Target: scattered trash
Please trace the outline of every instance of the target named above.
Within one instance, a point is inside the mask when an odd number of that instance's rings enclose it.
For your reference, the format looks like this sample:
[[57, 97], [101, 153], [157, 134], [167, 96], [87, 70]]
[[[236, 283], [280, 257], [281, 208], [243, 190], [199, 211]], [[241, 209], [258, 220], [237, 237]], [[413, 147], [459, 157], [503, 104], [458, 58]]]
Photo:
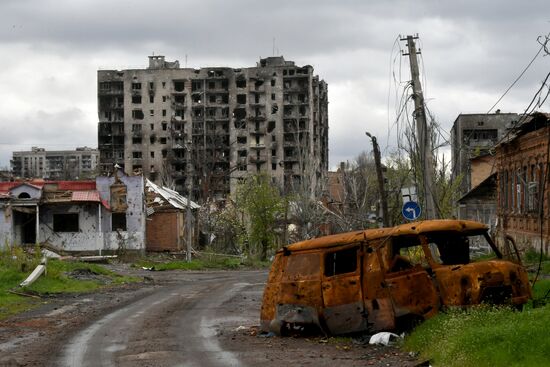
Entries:
[[245, 326], [238, 326], [235, 330], [235, 331], [239, 331], [246, 330], [249, 328]]
[[258, 337], [267, 338], [275, 337], [276, 336], [275, 333], [274, 333], [270, 331], [271, 332], [261, 332], [258, 334], [257, 335]]
[[149, 267], [142, 267], [143, 270], [154, 271], [156, 271], [155, 267], [153, 266]]
[[376, 334], [372, 335], [369, 341], [369, 344], [379, 344], [384, 345], [386, 346], [391, 344], [402, 337], [396, 334], [389, 332], [381, 332]]

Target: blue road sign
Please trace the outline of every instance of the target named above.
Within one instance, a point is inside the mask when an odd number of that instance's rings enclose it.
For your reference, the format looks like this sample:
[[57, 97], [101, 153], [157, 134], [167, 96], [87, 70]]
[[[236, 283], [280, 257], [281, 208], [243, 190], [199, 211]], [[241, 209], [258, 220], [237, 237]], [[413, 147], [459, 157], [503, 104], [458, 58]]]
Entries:
[[402, 210], [402, 214], [404, 218], [411, 221], [417, 219], [421, 214], [421, 208], [420, 206], [417, 202], [411, 201], [404, 203]]

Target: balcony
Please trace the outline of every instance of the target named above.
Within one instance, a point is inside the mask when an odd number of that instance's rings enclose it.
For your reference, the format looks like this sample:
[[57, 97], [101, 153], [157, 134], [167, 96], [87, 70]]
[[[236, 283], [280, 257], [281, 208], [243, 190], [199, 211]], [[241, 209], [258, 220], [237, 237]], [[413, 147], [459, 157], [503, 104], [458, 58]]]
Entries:
[[267, 156], [264, 154], [261, 154], [257, 155], [249, 155], [248, 160], [251, 164], [263, 163], [267, 161]]
[[254, 143], [250, 145], [250, 148], [253, 149], [265, 149], [266, 147], [264, 143]]

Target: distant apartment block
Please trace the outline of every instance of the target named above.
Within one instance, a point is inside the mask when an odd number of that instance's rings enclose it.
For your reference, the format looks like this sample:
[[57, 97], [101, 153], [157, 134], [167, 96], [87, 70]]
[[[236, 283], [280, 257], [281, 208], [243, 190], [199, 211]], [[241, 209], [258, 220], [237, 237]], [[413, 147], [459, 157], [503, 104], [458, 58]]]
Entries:
[[19, 151], [12, 154], [11, 166], [13, 177], [22, 178], [43, 178], [53, 180], [71, 180], [91, 178], [95, 176], [97, 166], [99, 158], [99, 151], [88, 147], [79, 147], [74, 150], [52, 151], [47, 151], [43, 148], [33, 147], [31, 151]]
[[178, 62], [166, 62], [164, 56], [149, 56], [149, 68], [125, 70], [98, 70], [98, 138], [101, 172], [111, 172], [115, 164], [122, 166], [127, 174], [142, 173], [153, 181], [186, 194], [192, 192], [193, 199], [224, 198], [235, 192], [238, 181], [250, 173], [265, 172], [283, 189], [290, 190], [307, 180], [307, 186], [314, 192], [328, 170], [328, 107], [327, 84], [314, 74], [312, 66], [298, 66], [282, 57], [271, 57], [260, 59], [256, 66], [247, 68], [207, 67], [199, 69], [181, 68]]

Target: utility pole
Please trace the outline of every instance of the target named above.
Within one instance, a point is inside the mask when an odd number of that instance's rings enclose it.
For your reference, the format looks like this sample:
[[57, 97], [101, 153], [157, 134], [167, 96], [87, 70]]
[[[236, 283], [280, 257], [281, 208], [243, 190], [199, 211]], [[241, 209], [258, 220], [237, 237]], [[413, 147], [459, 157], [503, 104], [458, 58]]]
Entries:
[[435, 206], [435, 193], [433, 189], [434, 181], [432, 148], [431, 145], [431, 135], [427, 123], [424, 103], [424, 99], [419, 74], [417, 54], [421, 52], [416, 50], [415, 40], [419, 37], [409, 35], [405, 38], [401, 38], [401, 41], [407, 41], [408, 53], [404, 53], [403, 56], [409, 55], [413, 93], [412, 97], [415, 105], [413, 116], [416, 122], [417, 144], [418, 153], [420, 161], [420, 167], [422, 174], [422, 190], [424, 201], [424, 211], [426, 219], [435, 219], [439, 217]]
[[370, 138], [372, 142], [377, 176], [379, 192], [382, 211], [382, 218], [384, 227], [390, 227], [388, 213], [387, 197], [384, 185], [384, 179], [382, 170], [380, 149], [375, 136], [373, 136], [368, 132], [364, 133]]
[[194, 181], [192, 174], [191, 164], [192, 160], [191, 147], [192, 142], [188, 142], [186, 147], [188, 158], [186, 164], [186, 173], [188, 184], [187, 206], [186, 211], [186, 261], [191, 263], [192, 257], [192, 221], [191, 200], [193, 191]]

